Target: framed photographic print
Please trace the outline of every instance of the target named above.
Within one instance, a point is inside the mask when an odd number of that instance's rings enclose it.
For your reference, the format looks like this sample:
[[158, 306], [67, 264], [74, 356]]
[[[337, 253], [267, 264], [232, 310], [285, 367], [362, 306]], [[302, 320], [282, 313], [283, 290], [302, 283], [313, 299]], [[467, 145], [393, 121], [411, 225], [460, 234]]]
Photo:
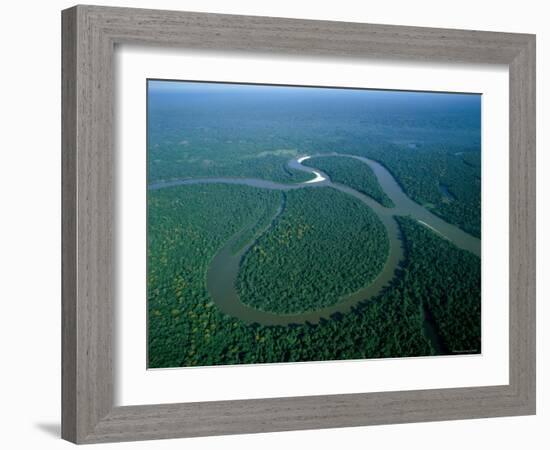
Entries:
[[85, 6], [63, 10], [63, 438], [78, 443], [215, 435], [530, 414], [535, 410], [535, 39], [532, 35]]

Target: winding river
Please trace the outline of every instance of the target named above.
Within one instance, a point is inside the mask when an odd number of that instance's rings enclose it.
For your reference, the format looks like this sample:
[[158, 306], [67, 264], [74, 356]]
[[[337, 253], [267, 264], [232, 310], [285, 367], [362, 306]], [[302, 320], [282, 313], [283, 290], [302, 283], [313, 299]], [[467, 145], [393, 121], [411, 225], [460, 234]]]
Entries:
[[215, 255], [207, 271], [207, 289], [216, 305], [225, 313], [249, 323], [256, 323], [264, 325], [280, 325], [316, 323], [323, 319], [327, 319], [336, 314], [345, 314], [360, 302], [368, 300], [381, 292], [396, 275], [396, 271], [404, 258], [401, 235], [395, 216], [410, 216], [429, 229], [450, 241], [458, 247], [480, 256], [481, 250], [480, 240], [466, 233], [457, 227], [446, 222], [409, 198], [386, 168], [376, 161], [359, 156], [339, 153], [325, 153], [313, 155], [314, 157], [337, 156], [352, 158], [370, 166], [382, 188], [396, 206], [388, 209], [371, 198], [353, 189], [341, 184], [332, 182], [328, 175], [316, 169], [301, 164], [311, 156], [304, 156], [290, 160], [287, 164], [290, 168], [310, 173], [315, 177], [303, 183], [287, 184], [252, 178], [236, 178], [224, 177], [176, 180], [156, 183], [149, 185], [148, 189], [153, 190], [176, 186], [196, 184], [215, 183], [236, 184], [283, 191], [317, 187], [330, 187], [353, 196], [368, 206], [375, 212], [386, 228], [390, 245], [389, 254], [383, 269], [370, 284], [351, 294], [344, 296], [337, 304], [314, 311], [294, 314], [277, 314], [256, 309], [242, 303], [236, 289], [236, 281], [242, 258], [260, 235], [268, 230], [284, 209], [284, 204], [277, 210], [270, 224], [237, 252], [233, 254], [235, 242], [249, 229], [242, 230], [231, 238]]

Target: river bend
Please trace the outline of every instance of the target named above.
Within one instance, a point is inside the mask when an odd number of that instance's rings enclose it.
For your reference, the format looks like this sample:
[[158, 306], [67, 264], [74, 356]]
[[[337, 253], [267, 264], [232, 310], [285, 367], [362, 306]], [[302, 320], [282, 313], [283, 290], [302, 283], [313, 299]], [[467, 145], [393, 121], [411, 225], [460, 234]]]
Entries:
[[356, 198], [371, 208], [383, 223], [387, 231], [390, 245], [388, 257], [382, 270], [370, 284], [351, 294], [344, 296], [337, 304], [314, 311], [292, 314], [278, 314], [253, 308], [241, 302], [236, 289], [236, 282], [242, 258], [262, 233], [269, 229], [284, 209], [284, 204], [278, 209], [269, 225], [246, 244], [236, 253], [232, 252], [234, 244], [247, 229], [239, 231], [216, 253], [207, 271], [207, 289], [214, 302], [224, 313], [250, 323], [258, 323], [264, 325], [280, 325], [316, 323], [323, 319], [327, 319], [336, 314], [345, 314], [360, 303], [376, 296], [386, 287], [396, 275], [396, 271], [404, 258], [401, 235], [395, 216], [410, 216], [432, 231], [450, 241], [458, 247], [479, 256], [481, 252], [480, 240], [466, 233], [459, 228], [448, 223], [408, 197], [388, 170], [381, 164], [373, 160], [359, 156], [339, 153], [325, 153], [312, 155], [316, 157], [329, 156], [336, 156], [352, 158], [370, 166], [382, 188], [393, 202], [395, 206], [391, 208], [386, 208], [370, 197], [344, 185], [332, 182], [328, 175], [317, 169], [302, 165], [303, 161], [312, 156], [304, 156], [287, 161], [290, 168], [311, 173], [315, 177], [302, 183], [288, 184], [253, 178], [243, 178], [221, 177], [174, 180], [154, 183], [148, 186], [149, 191], [176, 186], [213, 183], [245, 185], [260, 188], [284, 191], [316, 187], [331, 187]]

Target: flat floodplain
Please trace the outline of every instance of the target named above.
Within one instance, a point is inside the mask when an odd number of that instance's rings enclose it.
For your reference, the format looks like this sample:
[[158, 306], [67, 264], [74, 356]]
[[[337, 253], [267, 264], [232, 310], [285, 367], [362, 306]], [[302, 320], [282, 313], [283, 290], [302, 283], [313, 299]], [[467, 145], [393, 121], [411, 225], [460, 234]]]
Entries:
[[148, 368], [155, 368], [471, 354], [481, 353], [481, 95], [442, 93], [147, 80], [147, 286]]

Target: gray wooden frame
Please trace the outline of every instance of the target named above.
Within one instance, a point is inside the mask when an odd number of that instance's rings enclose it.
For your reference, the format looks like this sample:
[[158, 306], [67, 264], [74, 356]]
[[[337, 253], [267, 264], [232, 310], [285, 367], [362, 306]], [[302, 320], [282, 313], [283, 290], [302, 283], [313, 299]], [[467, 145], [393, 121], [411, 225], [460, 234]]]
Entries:
[[[78, 443], [86, 443], [260, 432], [534, 414], [535, 410], [535, 39], [534, 35], [334, 22], [87, 6], [76, 6], [62, 12], [62, 207], [62, 438]], [[245, 400], [114, 407], [112, 358], [114, 281], [113, 244], [114, 185], [113, 176], [113, 51], [117, 43], [134, 43], [197, 49], [356, 58], [370, 57], [430, 61], [505, 64], [509, 67], [510, 97], [510, 337], [510, 384], [498, 386]]]

